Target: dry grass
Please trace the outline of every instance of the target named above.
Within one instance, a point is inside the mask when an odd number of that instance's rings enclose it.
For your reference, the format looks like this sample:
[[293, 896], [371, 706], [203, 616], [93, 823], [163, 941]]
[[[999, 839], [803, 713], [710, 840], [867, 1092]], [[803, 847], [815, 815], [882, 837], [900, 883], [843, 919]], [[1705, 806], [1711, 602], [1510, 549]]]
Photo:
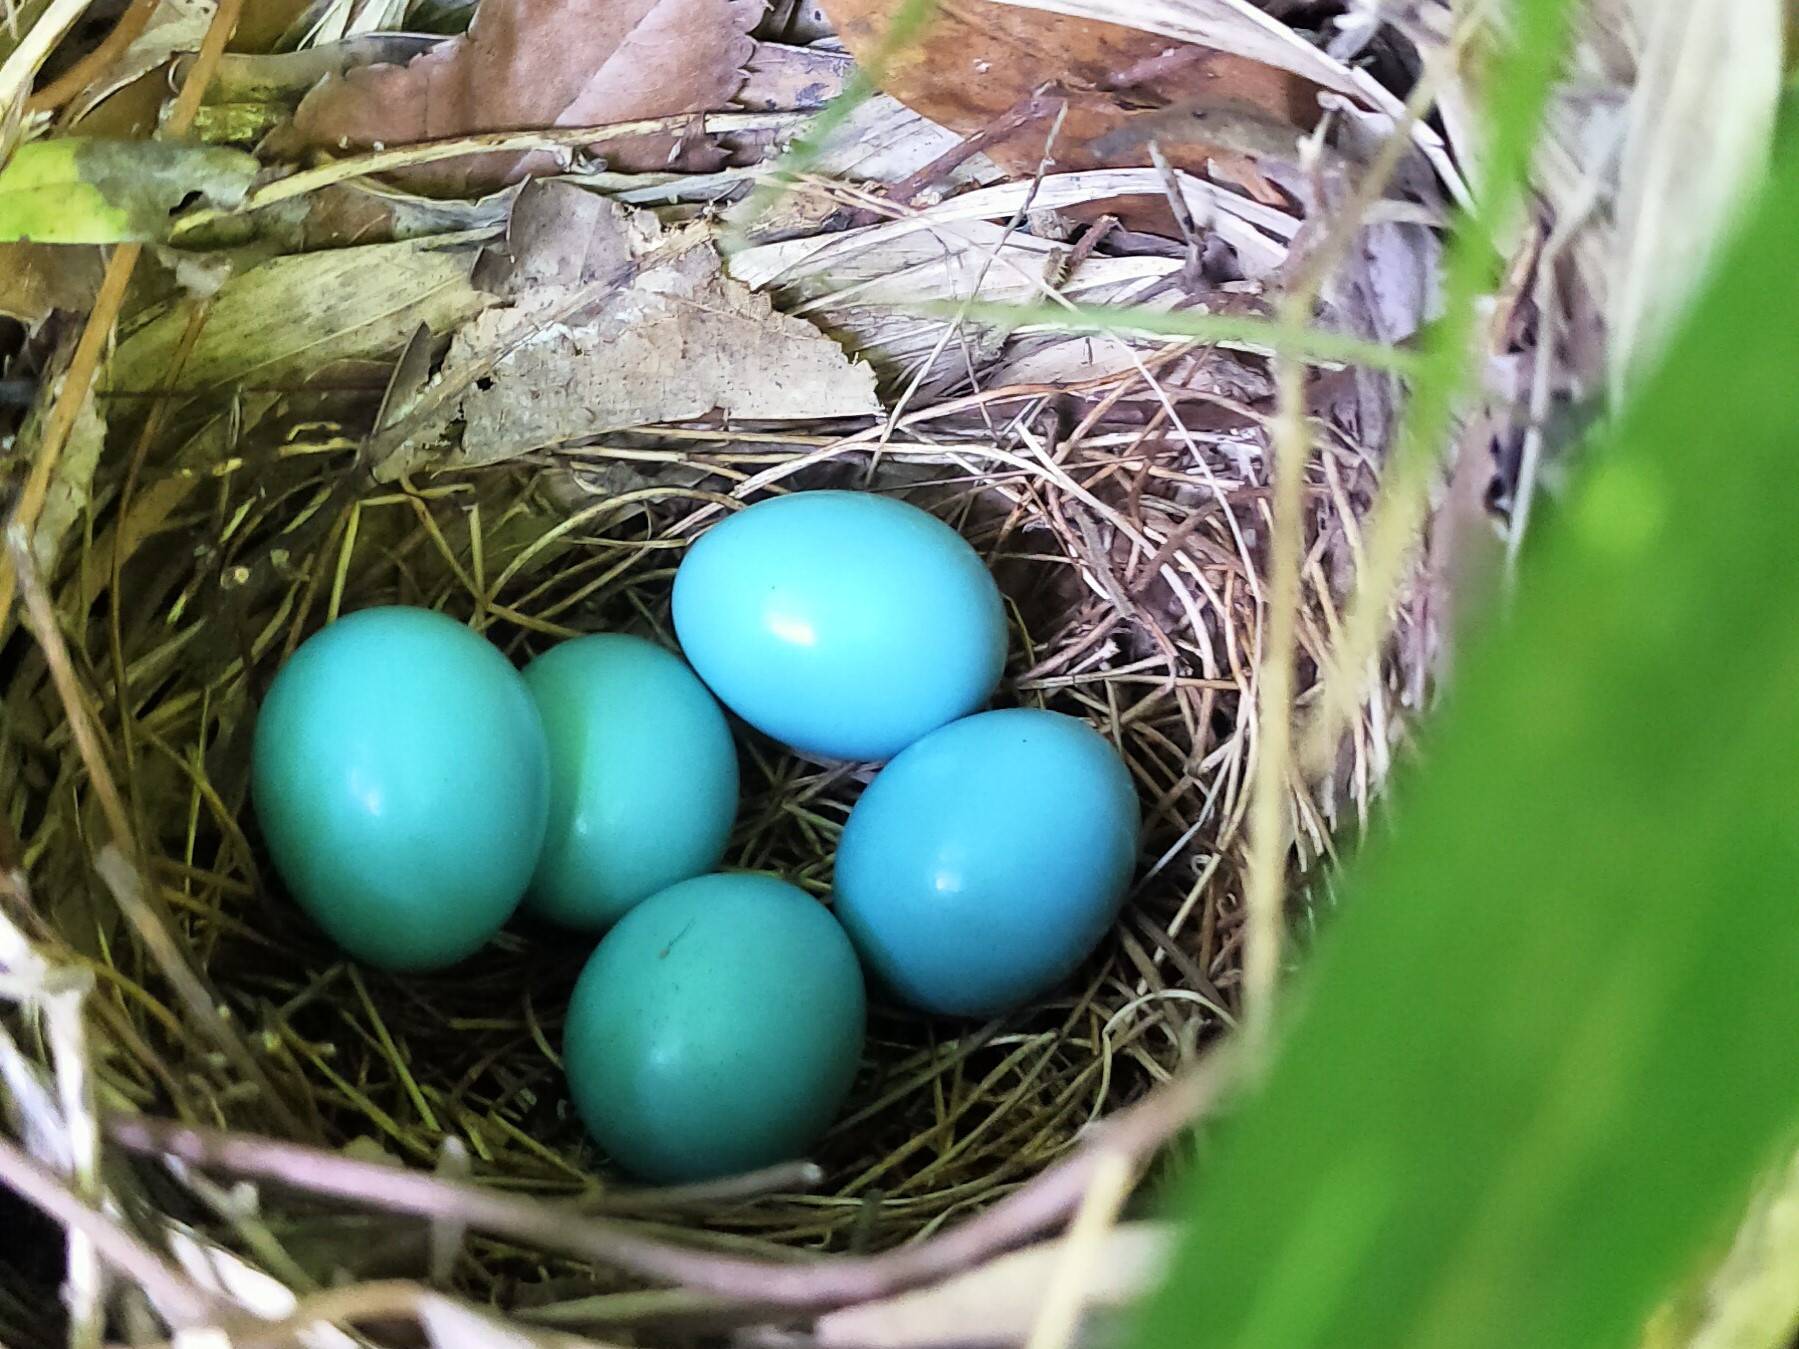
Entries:
[[[1146, 809], [1145, 863], [1124, 923], [1071, 989], [1025, 1014], [977, 1027], [877, 1011], [864, 1071], [846, 1116], [821, 1148], [818, 1188], [672, 1213], [659, 1221], [726, 1249], [885, 1249], [985, 1206], [1066, 1153], [1084, 1127], [1165, 1081], [1229, 1024], [1239, 999], [1242, 929], [1239, 835], [1257, 732], [1253, 712], [1268, 485], [1260, 479], [1266, 411], [1214, 402], [1219, 431], [1170, 434], [1151, 377], [1131, 373], [1068, 396], [1003, 388], [914, 410], [887, 437], [740, 436], [698, 426], [648, 432], [410, 490], [368, 486], [356, 466], [369, 396], [316, 390], [248, 422], [230, 408], [187, 409], [185, 449], [100, 486], [107, 510], [52, 590], [71, 668], [141, 853], [145, 886], [280, 1104], [251, 1089], [95, 888], [96, 793], [40, 654], [18, 649], [7, 689], [6, 805], [56, 959], [92, 970], [102, 1103], [337, 1148], [363, 1136], [412, 1166], [431, 1166], [458, 1145], [482, 1182], [538, 1197], [595, 1196], [610, 1184], [568, 1108], [555, 1055], [563, 1006], [585, 951], [522, 924], [452, 973], [400, 979], [352, 967], [285, 900], [263, 867], [246, 801], [247, 741], [257, 699], [288, 651], [332, 613], [397, 600], [466, 618], [520, 661], [565, 633], [630, 629], [668, 640], [668, 585], [682, 547], [729, 508], [766, 493], [848, 483], [903, 494], [953, 522], [988, 559], [1014, 611], [1012, 657], [1001, 698], [1085, 716], [1115, 739], [1131, 765]], [[866, 772], [805, 762], [745, 734], [743, 807], [728, 864], [782, 872], [824, 897], [835, 838]], [[1321, 425], [1321, 453], [1307, 470], [1302, 666], [1312, 671], [1337, 624], [1359, 515], [1376, 485], [1371, 458]], [[513, 1300], [517, 1286], [583, 1273], [503, 1243], [472, 1237], [456, 1281], [477, 1297]], [[1301, 855], [1324, 855], [1345, 806], [1365, 803], [1379, 768], [1366, 732], [1353, 740], [1333, 797], [1300, 803]], [[269, 1202], [262, 1219], [283, 1249], [310, 1221]], [[1400, 671], [1382, 739], [1411, 679]]]

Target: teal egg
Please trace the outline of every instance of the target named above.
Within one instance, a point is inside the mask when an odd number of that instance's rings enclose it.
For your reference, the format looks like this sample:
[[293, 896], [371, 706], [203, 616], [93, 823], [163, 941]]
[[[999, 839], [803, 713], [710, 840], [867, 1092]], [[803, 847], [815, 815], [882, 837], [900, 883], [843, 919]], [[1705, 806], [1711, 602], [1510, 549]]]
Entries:
[[910, 504], [869, 493], [815, 490], [762, 501], [715, 525], [690, 548], [677, 573], [673, 595], [673, 622], [687, 659], [723, 702], [757, 730], [802, 751], [831, 760], [886, 760], [919, 737], [984, 705], [1001, 677], [1006, 651], [1005, 613], [996, 585], [976, 552], [949, 526]]
[[613, 634], [576, 638], [552, 648], [525, 667], [524, 678], [541, 714], [550, 749], [549, 833], [524, 905], [527, 912], [572, 927], [598, 932], [612, 925], [637, 903], [672, 884], [713, 870], [724, 853], [738, 805], [738, 762], [727, 719], [704, 685], [677, 656], [639, 637]]
[[1097, 945], [1119, 913], [1134, 867], [1141, 815], [1129, 772], [1112, 744], [1082, 720], [1033, 709], [1009, 709], [969, 717], [926, 736], [900, 754], [878, 774], [855, 805], [841, 836], [835, 867], [836, 910], [871, 975], [900, 999], [926, 1011], [953, 1015], [992, 1016], [1040, 997], [1066, 978]]
[[352, 955], [391, 970], [422, 970], [450, 965], [483, 945], [514, 912], [537, 863], [547, 820], [548, 762], [541, 720], [521, 677], [495, 647], [453, 619], [425, 609], [389, 606], [343, 616], [303, 643], [277, 675], [261, 708], [254, 731], [252, 788], [256, 815], [273, 860], [294, 899]]
[[620, 1167], [648, 1181], [672, 1184], [740, 1172], [802, 1156], [830, 1126], [853, 1081], [864, 1040], [865, 1006], [862, 974], [847, 938], [826, 908], [792, 885], [760, 874], [725, 873], [682, 882], [633, 908], [601, 941], [577, 982], [566, 1017], [563, 1052], [571, 1095], [590, 1132]]

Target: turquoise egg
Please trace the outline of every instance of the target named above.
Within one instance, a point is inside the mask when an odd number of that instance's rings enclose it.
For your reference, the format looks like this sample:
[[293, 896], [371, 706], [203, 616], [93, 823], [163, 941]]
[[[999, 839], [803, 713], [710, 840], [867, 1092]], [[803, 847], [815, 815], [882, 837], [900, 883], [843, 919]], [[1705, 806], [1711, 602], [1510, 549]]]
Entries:
[[552, 648], [525, 667], [524, 678], [541, 714], [550, 749], [549, 831], [524, 907], [533, 914], [572, 927], [595, 931], [609, 927], [640, 901], [675, 883], [713, 870], [723, 856], [738, 805], [738, 767], [734, 743], [724, 714], [700, 680], [677, 656], [639, 637], [613, 634], [576, 638]]
[[1006, 651], [1005, 614], [997, 588], [978, 555], [954, 530], [926, 512], [898, 500], [867, 493], [814, 490], [759, 502], [715, 526], [692, 545], [675, 578], [672, 615], [687, 659], [720, 699], [753, 727], [798, 750], [833, 760], [870, 761], [887, 759], [921, 736], [984, 705], [1001, 677]]
[[842, 832], [835, 867], [836, 911], [872, 977], [899, 999], [930, 1012], [972, 1016], [996, 1015], [1041, 996], [1065, 979], [1096, 946], [1118, 914], [1134, 869], [1140, 814], [1129, 772], [1112, 744], [1082, 720], [1033, 709], [1009, 709], [978, 714], [934, 732], [905, 750], [880, 772], [858, 800]]
[[513, 914], [537, 863], [547, 820], [548, 766], [543, 726], [521, 676], [495, 647], [450, 617], [417, 607], [367, 609], [341, 618], [304, 642], [277, 675], [261, 707], [254, 732], [252, 789], [257, 818], [274, 862], [294, 899], [352, 955], [391, 970], [422, 970], [450, 965], [482, 946]]
[[619, 1166], [646, 1180], [670, 1184], [740, 1172], [803, 1156], [831, 1124], [853, 1082], [865, 1035], [863, 976], [844, 932], [823, 905], [788, 883], [763, 875], [725, 873], [682, 882], [633, 908], [601, 941], [576, 984], [564, 1026], [564, 1065], [573, 1099], [590, 1132]]

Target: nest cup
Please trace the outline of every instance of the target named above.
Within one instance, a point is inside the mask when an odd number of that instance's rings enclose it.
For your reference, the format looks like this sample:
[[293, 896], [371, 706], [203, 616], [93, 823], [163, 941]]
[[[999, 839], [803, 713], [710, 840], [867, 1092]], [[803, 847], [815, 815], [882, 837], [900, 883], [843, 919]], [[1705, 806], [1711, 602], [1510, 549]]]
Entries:
[[[448, 1156], [485, 1184], [548, 1203], [608, 1196], [621, 1184], [580, 1128], [558, 1067], [562, 1015], [590, 943], [518, 919], [476, 957], [439, 974], [393, 976], [349, 961], [282, 892], [248, 806], [249, 746], [258, 702], [287, 654], [335, 614], [396, 602], [433, 607], [475, 626], [520, 664], [561, 637], [628, 630], [671, 645], [670, 582], [687, 544], [734, 509], [778, 492], [847, 486], [901, 496], [951, 523], [988, 562], [1008, 603], [1011, 651], [996, 705], [1034, 705], [1084, 718], [1117, 743], [1133, 775], [1146, 819], [1138, 869], [1122, 920], [1073, 980], [1034, 1006], [989, 1024], [932, 1019], [877, 1003], [854, 1096], [817, 1153], [817, 1185], [647, 1207], [639, 1221], [729, 1250], [882, 1250], [968, 1217], [1065, 1154], [1085, 1128], [1166, 1080], [1232, 1024], [1239, 987], [1241, 830], [1251, 760], [1268, 512], [1261, 415], [1250, 408], [1215, 435], [1171, 435], [1160, 424], [1141, 371], [1068, 395], [1020, 392], [958, 421], [917, 414], [877, 451], [868, 434], [790, 442], [692, 426], [386, 488], [358, 468], [374, 396], [322, 387], [267, 403], [259, 415], [195, 405], [179, 413], [149, 456], [104, 456], [91, 527], [58, 568], [26, 585], [55, 608], [60, 643], [16, 629], [6, 653], [4, 776], [10, 851], [30, 887], [18, 920], [47, 953], [96, 975], [87, 1020], [101, 1106], [434, 1168]], [[870, 769], [808, 762], [738, 725], [744, 799], [725, 865], [777, 872], [821, 898], [829, 895], [834, 844]], [[259, 1220], [296, 1268], [315, 1281], [425, 1274], [424, 1224], [362, 1204], [263, 1187]], [[1323, 444], [1310, 469], [1301, 689], [1308, 686], [1349, 587], [1357, 519], [1376, 490], [1377, 464], [1341, 437]], [[1387, 737], [1422, 679], [1417, 606], [1409, 600], [1372, 720], [1349, 739], [1337, 774], [1298, 803], [1299, 858], [1317, 858], [1374, 787]], [[470, 1232], [452, 1264], [453, 1284], [480, 1301], [522, 1307], [626, 1285], [611, 1273]], [[234, 1226], [146, 1161], [145, 1200], [266, 1266]], [[99, 749], [85, 760], [58, 687], [59, 647]], [[213, 1022], [170, 974], [172, 952], [193, 971]], [[121, 824], [136, 846], [101, 856]]]

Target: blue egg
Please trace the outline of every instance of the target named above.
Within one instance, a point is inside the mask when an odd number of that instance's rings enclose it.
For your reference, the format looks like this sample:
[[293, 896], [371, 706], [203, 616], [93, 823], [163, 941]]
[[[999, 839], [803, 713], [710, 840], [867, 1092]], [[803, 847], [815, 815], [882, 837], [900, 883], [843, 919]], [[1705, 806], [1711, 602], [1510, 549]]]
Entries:
[[683, 882], [634, 907], [600, 943], [577, 982], [564, 1023], [564, 1065], [573, 1101], [591, 1133], [619, 1166], [649, 1181], [678, 1183], [745, 1171], [801, 1156], [829, 1127], [853, 1082], [865, 1035], [863, 976], [846, 936], [824, 906], [792, 885], [768, 876], [729, 872]]
[[253, 797], [258, 821], [277, 869], [295, 900], [352, 955], [391, 970], [423, 970], [453, 964], [485, 943], [515, 911], [537, 863], [547, 820], [548, 766], [543, 724], [521, 677], [493, 645], [447, 616], [416, 607], [366, 609], [337, 620], [303, 643], [275, 678], [257, 718], [253, 746]]
[[523, 676], [543, 718], [550, 750], [550, 821], [544, 849], [524, 905], [528, 913], [591, 932], [609, 927], [637, 903], [672, 884], [713, 870], [723, 856], [738, 805], [738, 763], [726, 717], [704, 685], [677, 656], [639, 637], [608, 633], [561, 642], [528, 665]]
[[803, 752], [830, 759], [864, 761], [886, 760], [921, 736], [984, 705], [1000, 678], [1006, 657], [1005, 613], [997, 588], [978, 555], [954, 530], [919, 508], [876, 494], [818, 490], [765, 500], [716, 525], [692, 546], [677, 573], [673, 596], [674, 625], [688, 660], [723, 702], [756, 729]]
[[996, 1015], [1041, 996], [1067, 977], [1097, 945], [1119, 913], [1134, 867], [1141, 816], [1129, 772], [1113, 745], [1082, 720], [1033, 709], [1009, 709], [972, 716], [932, 733], [905, 750], [878, 774], [854, 807], [841, 836], [835, 867], [836, 911], [871, 975], [898, 998], [928, 1012], [972, 1016]]

